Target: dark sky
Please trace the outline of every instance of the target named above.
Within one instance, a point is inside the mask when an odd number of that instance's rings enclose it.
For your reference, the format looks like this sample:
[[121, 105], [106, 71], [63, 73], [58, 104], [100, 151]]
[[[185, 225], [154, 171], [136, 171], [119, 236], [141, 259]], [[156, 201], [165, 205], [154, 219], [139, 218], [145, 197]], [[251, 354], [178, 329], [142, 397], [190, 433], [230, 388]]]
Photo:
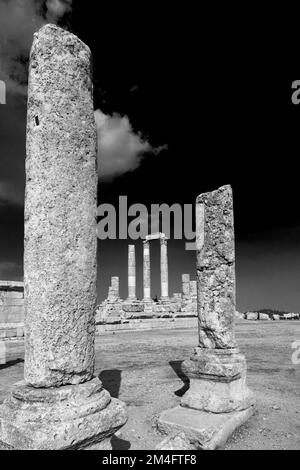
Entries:
[[[147, 206], [157, 203], [193, 204], [197, 194], [231, 183], [234, 193], [236, 240], [237, 299], [240, 310], [269, 307], [294, 311], [300, 311], [300, 231], [298, 149], [300, 130], [300, 108], [291, 103], [291, 84], [297, 77], [283, 79], [265, 70], [259, 48], [253, 41], [250, 49], [245, 45], [242, 52], [223, 35], [213, 44], [209, 35], [203, 38], [191, 21], [184, 31], [185, 15], [193, 17], [192, 12], [176, 12], [179, 16], [171, 18], [162, 12], [138, 11], [139, 21], [132, 17], [130, 22], [119, 10], [118, 17], [99, 6], [100, 2], [69, 1], [63, 16], [52, 16], [58, 24], [68, 28], [91, 47], [94, 63], [94, 95], [95, 107], [106, 124], [103, 142], [103, 173], [99, 188], [99, 202], [117, 204], [119, 195], [127, 195], [129, 203], [141, 203]], [[15, 11], [6, 9], [8, 2], [0, 0], [0, 12], [7, 27], [8, 38], [0, 34], [0, 79], [8, 81], [7, 104], [0, 107], [0, 279], [22, 279], [23, 231], [23, 206], [26, 111], [26, 75], [29, 48], [33, 30], [50, 19], [44, 2], [28, 1], [22, 24], [27, 24], [27, 28], [17, 28]], [[120, 275], [121, 293], [124, 298], [127, 294], [127, 240], [99, 242], [99, 299], [106, 295], [111, 275]], [[195, 253], [185, 251], [184, 242], [170, 239], [169, 244], [170, 293], [180, 291], [181, 273], [188, 272], [195, 279]], [[158, 244], [153, 244], [152, 255], [152, 294], [159, 294], [159, 259]], [[138, 294], [142, 295], [142, 241], [136, 241], [137, 254]], [[112, 147], [110, 138], [120, 139]], [[124, 158], [121, 163], [116, 159], [117, 154]]]

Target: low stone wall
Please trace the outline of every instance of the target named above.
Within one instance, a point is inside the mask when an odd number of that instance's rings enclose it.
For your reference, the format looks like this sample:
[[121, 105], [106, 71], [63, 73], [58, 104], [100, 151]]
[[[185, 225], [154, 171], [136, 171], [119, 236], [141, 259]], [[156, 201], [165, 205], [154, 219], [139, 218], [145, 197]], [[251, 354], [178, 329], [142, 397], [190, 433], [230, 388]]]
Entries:
[[16, 323], [23, 324], [24, 320], [24, 286], [22, 282], [4, 281], [0, 281], [0, 325], [7, 324]]
[[0, 341], [0, 365], [3, 365], [11, 361], [24, 358], [24, 339], [22, 338], [14, 338], [12, 339], [8, 339]]
[[114, 332], [128, 332], [138, 330], [168, 329], [185, 328], [197, 328], [198, 322], [197, 318], [195, 317], [188, 318], [188, 317], [183, 318], [178, 317], [174, 318], [162, 318], [140, 319], [134, 319], [125, 321], [125, 322], [113, 324], [96, 324], [96, 334], [102, 334]]
[[250, 321], [275, 321], [300, 320], [300, 315], [299, 313], [277, 314], [271, 314], [255, 312], [246, 312], [244, 315], [244, 319]]

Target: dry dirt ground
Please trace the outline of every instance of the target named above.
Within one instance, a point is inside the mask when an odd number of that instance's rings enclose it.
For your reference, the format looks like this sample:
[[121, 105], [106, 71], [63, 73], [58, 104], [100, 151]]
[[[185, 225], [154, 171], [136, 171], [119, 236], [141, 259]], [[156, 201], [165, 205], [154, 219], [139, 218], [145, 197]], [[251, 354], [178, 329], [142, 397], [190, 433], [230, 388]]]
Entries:
[[[114, 397], [118, 397], [127, 403], [129, 419], [126, 425], [113, 440], [113, 448], [118, 449], [153, 449], [163, 438], [155, 431], [155, 420], [161, 411], [176, 406], [188, 385], [180, 367], [182, 360], [188, 357], [197, 342], [197, 332], [193, 329], [182, 329], [178, 330], [163, 330], [108, 334], [96, 338], [96, 371], [106, 387]], [[255, 393], [257, 398], [256, 414], [233, 435], [226, 445], [226, 449], [236, 450], [247, 449], [300, 449], [300, 365], [293, 365], [291, 357], [294, 351], [291, 346], [294, 341], [300, 340], [300, 321], [264, 322], [242, 322], [235, 325], [240, 348], [246, 354], [248, 365], [248, 383]], [[22, 380], [23, 362], [16, 362], [0, 367], [0, 401], [1, 403], [15, 381]]]

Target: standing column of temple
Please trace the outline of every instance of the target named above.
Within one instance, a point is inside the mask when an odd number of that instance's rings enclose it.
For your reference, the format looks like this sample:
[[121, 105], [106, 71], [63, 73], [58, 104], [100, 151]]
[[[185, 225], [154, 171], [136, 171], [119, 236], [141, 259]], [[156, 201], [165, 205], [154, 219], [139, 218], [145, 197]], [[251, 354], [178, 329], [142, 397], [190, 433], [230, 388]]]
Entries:
[[190, 275], [188, 274], [182, 274], [182, 287], [183, 299], [186, 300], [190, 298]]
[[119, 297], [119, 277], [115, 276], [111, 278], [111, 282], [112, 292], [115, 299], [118, 299]]
[[237, 348], [234, 330], [235, 302], [235, 253], [233, 207], [232, 191], [230, 186], [223, 186], [218, 190], [198, 196], [196, 204], [196, 232], [198, 308], [199, 342], [191, 358], [183, 362], [182, 370], [190, 378], [190, 388], [181, 399], [181, 406], [163, 413], [159, 421], [159, 427], [168, 433], [172, 429], [188, 431], [188, 438], [199, 443], [200, 448], [212, 449], [224, 444], [233, 431], [247, 420], [253, 413], [253, 396], [246, 385], [246, 360]]
[[94, 378], [94, 358], [97, 256], [96, 218], [97, 208], [97, 136], [93, 108], [91, 72], [91, 56], [89, 48], [74, 35], [53, 25], [46, 25], [35, 35], [31, 52], [28, 98], [26, 176], [24, 278], [25, 314], [25, 382], [17, 384], [9, 397], [0, 408], [0, 439], [9, 449], [111, 449], [110, 436], [127, 421], [124, 404], [110, 397], [98, 378]]
[[161, 299], [163, 300], [167, 300], [168, 298], [168, 265], [167, 244], [167, 239], [166, 237], [162, 237], [161, 239], [160, 237], [160, 264], [161, 286]]
[[113, 277], [111, 277], [111, 284], [109, 288], [108, 299], [108, 300], [113, 301], [115, 301], [119, 299], [119, 277], [115, 276]]
[[148, 302], [151, 301], [151, 283], [150, 252], [150, 244], [148, 240], [144, 240], [143, 243], [143, 280], [144, 302]]
[[136, 270], [135, 249], [135, 245], [129, 245], [128, 248], [128, 299], [129, 301], [136, 300]]
[[190, 296], [193, 300], [193, 298], [197, 298], [197, 281], [190, 281]]

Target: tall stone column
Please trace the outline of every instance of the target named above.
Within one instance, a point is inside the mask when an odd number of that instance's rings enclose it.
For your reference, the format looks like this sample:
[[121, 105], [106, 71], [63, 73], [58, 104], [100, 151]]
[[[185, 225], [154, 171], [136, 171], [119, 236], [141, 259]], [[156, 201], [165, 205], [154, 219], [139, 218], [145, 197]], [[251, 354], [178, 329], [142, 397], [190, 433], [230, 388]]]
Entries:
[[234, 329], [235, 301], [235, 256], [233, 206], [232, 191], [230, 186], [223, 186], [218, 190], [198, 196], [196, 204], [196, 229], [198, 310], [199, 342], [191, 358], [183, 363], [182, 370], [190, 379], [190, 388], [182, 398], [181, 407], [164, 412], [160, 419], [160, 427], [166, 431], [177, 429], [182, 430], [182, 425], [187, 425], [185, 431], [193, 442], [198, 442], [200, 448], [212, 449], [224, 444], [232, 432], [252, 415], [254, 402], [252, 394], [246, 386], [246, 360], [237, 347]]
[[167, 239], [166, 237], [162, 237], [161, 239], [160, 237], [160, 264], [161, 286], [161, 300], [167, 300], [168, 298], [168, 265], [167, 244]]
[[128, 301], [132, 301], [136, 300], [136, 270], [135, 249], [135, 245], [129, 245], [128, 248]]
[[148, 302], [152, 300], [151, 297], [151, 283], [150, 252], [150, 244], [148, 240], [144, 240], [143, 243], [143, 282], [144, 302]]
[[182, 287], [183, 299], [185, 300], [189, 300], [190, 298], [190, 275], [188, 274], [182, 274]]
[[74, 35], [53, 25], [46, 25], [34, 37], [30, 58], [27, 126], [24, 277], [25, 313], [25, 381], [16, 385], [11, 395], [0, 408], [0, 441], [12, 449], [109, 449], [111, 435], [127, 421], [124, 404], [111, 398], [98, 379], [94, 377], [95, 350], [94, 346], [95, 326], [97, 254], [96, 220], [97, 206], [97, 184], [98, 178], [96, 165], [97, 137], [93, 109], [91, 70], [91, 56], [89, 48]]

